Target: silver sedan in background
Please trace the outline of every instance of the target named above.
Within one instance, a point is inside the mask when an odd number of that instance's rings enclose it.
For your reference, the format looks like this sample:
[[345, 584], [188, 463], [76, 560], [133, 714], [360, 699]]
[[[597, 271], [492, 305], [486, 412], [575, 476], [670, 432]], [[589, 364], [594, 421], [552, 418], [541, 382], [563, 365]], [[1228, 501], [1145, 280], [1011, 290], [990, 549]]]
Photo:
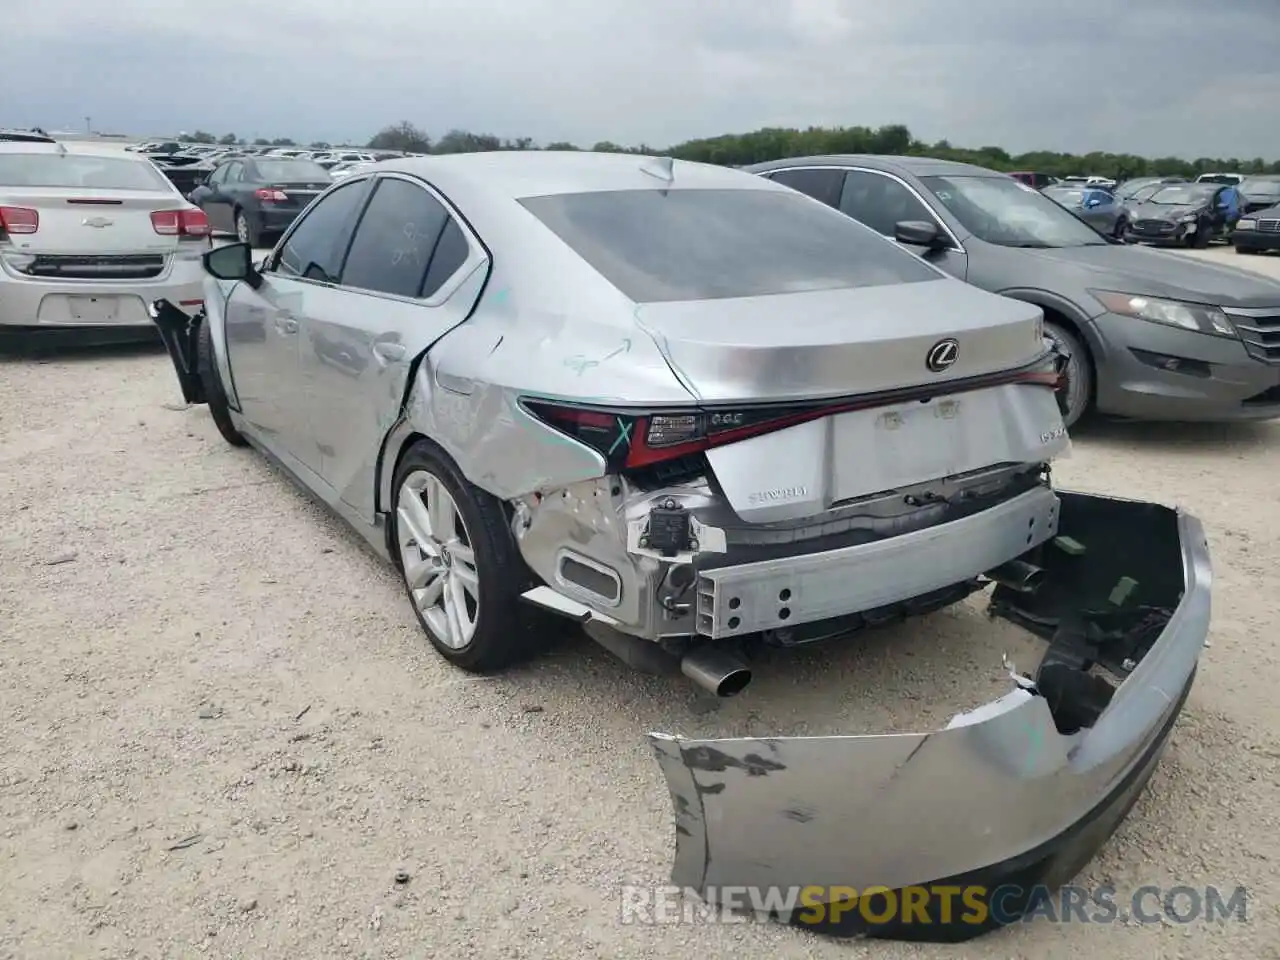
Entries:
[[199, 258], [209, 247], [209, 222], [146, 157], [92, 146], [46, 142], [4, 142], [0, 144], [0, 332], [20, 340], [57, 335], [84, 344], [155, 338], [147, 306], [158, 297], [167, 299], [189, 313], [201, 307], [204, 272]]
[[1109, 191], [1091, 186], [1071, 184], [1058, 184], [1044, 188], [1041, 192], [1105, 235], [1122, 239], [1128, 220], [1125, 205], [1117, 200]]

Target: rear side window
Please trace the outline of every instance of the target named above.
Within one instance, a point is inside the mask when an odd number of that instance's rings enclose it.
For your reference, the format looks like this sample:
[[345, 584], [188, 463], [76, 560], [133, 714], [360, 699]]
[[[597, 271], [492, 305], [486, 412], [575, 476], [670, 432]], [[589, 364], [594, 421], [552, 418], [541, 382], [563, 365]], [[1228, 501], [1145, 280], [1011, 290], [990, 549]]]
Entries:
[[465, 234], [451, 216], [446, 223], [435, 248], [421, 293], [422, 297], [429, 298], [465, 263], [471, 252]]
[[367, 182], [356, 182], [341, 187], [328, 194], [311, 208], [291, 232], [280, 251], [276, 268], [280, 274], [331, 283], [336, 283], [357, 216], [368, 187]]
[[897, 222], [916, 221], [938, 224], [935, 216], [905, 185], [883, 174], [863, 171], [850, 171], [846, 174], [839, 203], [840, 210], [886, 237], [894, 236]]
[[265, 159], [256, 162], [257, 173], [262, 182], [285, 183], [330, 182], [331, 176], [318, 164], [309, 160], [285, 159]]
[[652, 302], [732, 298], [937, 280], [940, 274], [910, 254], [847, 217], [792, 192], [767, 189], [653, 189], [549, 195], [522, 199], [521, 203], [583, 259], [628, 297], [637, 302]]
[[404, 297], [420, 297], [433, 252], [449, 217], [447, 210], [426, 189], [404, 180], [389, 178], [381, 180], [358, 226], [342, 275], [342, 285]]
[[782, 170], [769, 175], [769, 179], [819, 200], [833, 207], [837, 206], [839, 200], [843, 175], [842, 170], [832, 169], [797, 169], [795, 170]]
[[22, 187], [115, 190], [171, 191], [169, 181], [149, 161], [126, 158], [103, 157], [71, 154], [43, 153], [39, 154], [5, 153], [0, 156], [0, 186]]

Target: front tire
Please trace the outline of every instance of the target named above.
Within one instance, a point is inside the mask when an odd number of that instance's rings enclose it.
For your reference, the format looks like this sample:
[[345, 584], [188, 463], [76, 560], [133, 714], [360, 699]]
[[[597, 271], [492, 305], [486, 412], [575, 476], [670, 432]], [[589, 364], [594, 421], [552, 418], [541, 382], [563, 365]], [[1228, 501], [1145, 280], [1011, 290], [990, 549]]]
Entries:
[[1196, 249], [1207, 249], [1212, 238], [1212, 228], [1211, 223], [1207, 220], [1198, 221], [1196, 233], [1190, 239], [1190, 246]]
[[1058, 401], [1064, 424], [1069, 430], [1081, 419], [1091, 406], [1094, 392], [1094, 372], [1087, 349], [1078, 337], [1064, 326], [1051, 321], [1045, 321], [1045, 334], [1068, 358], [1063, 384], [1058, 390]]
[[1238, 254], [1254, 254], [1259, 252], [1258, 248], [1247, 246], [1238, 243], [1234, 245], [1235, 252]]
[[502, 670], [527, 658], [535, 648], [532, 623], [519, 598], [529, 578], [511, 534], [503, 506], [495, 497], [471, 485], [434, 445], [420, 440], [405, 453], [394, 479], [395, 501], [391, 517], [397, 561], [413, 611], [432, 645], [445, 659], [468, 672], [487, 673]]
[[229, 402], [216, 363], [211, 331], [206, 317], [200, 324], [197, 336], [197, 370], [201, 380], [210, 413], [218, 431], [227, 443], [236, 447], [245, 447], [248, 441], [236, 428], [231, 420]]
[[1128, 224], [1127, 218], [1121, 217], [1117, 221], [1113, 233], [1113, 238], [1119, 240], [1124, 241]]

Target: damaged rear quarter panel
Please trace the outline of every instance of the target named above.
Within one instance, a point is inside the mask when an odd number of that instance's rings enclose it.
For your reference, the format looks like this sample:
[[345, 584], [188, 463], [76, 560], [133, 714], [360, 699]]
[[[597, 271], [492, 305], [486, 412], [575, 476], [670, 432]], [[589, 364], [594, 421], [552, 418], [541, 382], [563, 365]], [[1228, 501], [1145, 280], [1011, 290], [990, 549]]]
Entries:
[[[687, 405], [692, 398], [674, 377], [653, 340], [633, 322], [634, 305], [620, 295], [596, 297], [597, 302], [577, 305], [572, 316], [525, 304], [500, 274], [493, 276], [474, 315], [435, 344], [416, 371], [403, 419], [388, 440], [388, 449], [398, 450], [406, 437], [415, 432], [428, 437], [445, 449], [471, 483], [505, 500], [603, 476], [606, 464], [598, 453], [534, 419], [519, 407], [519, 398], [529, 396], [586, 403], [644, 406]], [[390, 503], [392, 462], [383, 471], [381, 503]]]

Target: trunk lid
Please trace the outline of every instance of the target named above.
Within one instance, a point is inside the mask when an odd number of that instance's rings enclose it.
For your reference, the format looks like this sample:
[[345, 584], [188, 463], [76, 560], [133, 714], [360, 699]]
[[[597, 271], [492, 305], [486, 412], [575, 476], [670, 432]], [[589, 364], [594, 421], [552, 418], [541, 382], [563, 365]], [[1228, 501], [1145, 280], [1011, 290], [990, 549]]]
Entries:
[[[988, 293], [957, 280], [940, 278], [936, 281], [810, 292], [781, 296], [642, 304], [636, 312], [637, 322], [653, 337], [675, 373], [698, 400], [707, 403], [760, 402], [843, 397], [929, 384], [939, 384], [1021, 367], [1045, 353], [1040, 308]], [[941, 340], [955, 340], [955, 354], [950, 364], [938, 370], [929, 368], [929, 353]]]
[[[783, 522], [812, 517], [857, 498], [1005, 463], [1040, 463], [1064, 452], [1069, 444], [1053, 391], [1044, 385], [1007, 382], [1011, 374], [1045, 357], [1041, 309], [950, 280], [773, 297], [644, 305], [636, 319], [654, 337], [672, 369], [715, 423], [746, 424], [776, 419], [780, 428], [709, 449], [706, 458], [735, 514], [748, 523]], [[813, 410], [812, 400], [824, 405], [816, 414], [788, 421], [790, 411]], [[947, 343], [950, 355], [937, 356]]]
[[275, 190], [284, 193], [287, 199], [283, 201], [277, 200], [272, 206], [279, 208], [304, 208], [321, 193], [332, 185], [332, 181], [313, 181], [287, 181], [277, 182], [267, 185], [264, 189]]
[[155, 231], [150, 216], [152, 212], [185, 208], [186, 203], [180, 196], [156, 191], [110, 190], [81, 188], [47, 188], [14, 190], [0, 187], [0, 205], [35, 209], [40, 217], [36, 233], [11, 235], [7, 240], [15, 249], [24, 253], [115, 255], [144, 253], [161, 254], [177, 251], [179, 237], [161, 235]]

